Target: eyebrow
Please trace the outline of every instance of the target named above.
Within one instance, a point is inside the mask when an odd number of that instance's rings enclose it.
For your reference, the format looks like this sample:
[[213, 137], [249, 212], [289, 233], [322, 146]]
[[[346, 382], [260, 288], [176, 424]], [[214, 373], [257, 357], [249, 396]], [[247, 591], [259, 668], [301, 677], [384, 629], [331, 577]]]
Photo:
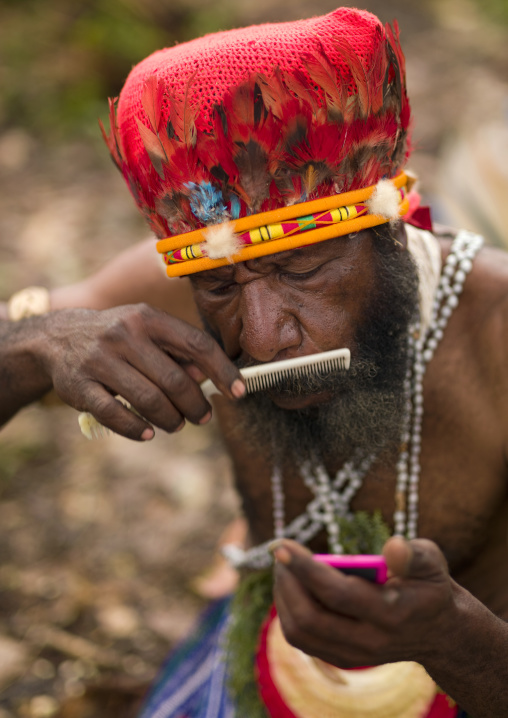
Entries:
[[[261, 267], [265, 264], [272, 265], [275, 267], [284, 267], [293, 260], [306, 261], [307, 259], [310, 263], [313, 259], [324, 262], [329, 261], [335, 258], [334, 256], [321, 256], [327, 254], [324, 252], [320, 252], [321, 247], [314, 245], [308, 245], [306, 246], [287, 250], [278, 253], [265, 255], [251, 260], [245, 260], [248, 262], [252, 261], [261, 262]], [[191, 283], [199, 284], [201, 281], [206, 283], [216, 281], [222, 281], [231, 279], [234, 274], [236, 264], [229, 264], [221, 267], [190, 275]]]
[[209, 282], [214, 281], [218, 281], [231, 278], [234, 272], [235, 264], [226, 266], [202, 272], [195, 273], [189, 277], [191, 283], [197, 284], [201, 281]]

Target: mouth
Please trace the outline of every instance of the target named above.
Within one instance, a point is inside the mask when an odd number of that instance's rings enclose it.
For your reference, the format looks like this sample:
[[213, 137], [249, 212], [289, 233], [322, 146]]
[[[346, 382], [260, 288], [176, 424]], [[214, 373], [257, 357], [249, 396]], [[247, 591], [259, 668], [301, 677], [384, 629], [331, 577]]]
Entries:
[[336, 393], [328, 388], [320, 391], [300, 393], [293, 393], [295, 392], [269, 390], [265, 392], [272, 402], [279, 408], [287, 410], [300, 410], [327, 403], [333, 398]]
[[[248, 381], [247, 385], [254, 394], [260, 389], [271, 402], [281, 409], [302, 409], [326, 403], [332, 400], [336, 394], [346, 390], [349, 384], [349, 372], [342, 366], [334, 365], [338, 358], [337, 354], [330, 356], [331, 352], [318, 355], [319, 361], [307, 369], [307, 363], [301, 361], [304, 357], [289, 366], [290, 362], [281, 362], [282, 369], [277, 373], [277, 363], [266, 364], [253, 372], [244, 372]], [[268, 378], [263, 386], [265, 373]], [[241, 368], [248, 368], [244, 364]]]

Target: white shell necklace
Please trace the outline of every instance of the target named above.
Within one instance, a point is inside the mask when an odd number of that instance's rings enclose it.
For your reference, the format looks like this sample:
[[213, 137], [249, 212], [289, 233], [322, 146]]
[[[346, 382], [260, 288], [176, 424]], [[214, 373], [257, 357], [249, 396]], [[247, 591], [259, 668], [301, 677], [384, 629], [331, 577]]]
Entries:
[[[408, 368], [404, 382], [406, 401], [398, 460], [396, 466], [397, 475], [395, 497], [394, 534], [412, 539], [418, 536], [418, 513], [421, 437], [423, 414], [423, 380], [427, 366], [433, 356], [450, 317], [458, 303], [466, 277], [471, 270], [473, 260], [483, 243], [482, 237], [462, 230], [454, 240], [443, 268], [433, 302], [430, 326], [422, 333], [419, 322], [411, 326], [408, 333]], [[343, 553], [338, 518], [351, 516], [350, 504], [375, 460], [375, 455], [365, 456], [357, 455], [343, 465], [332, 480], [321, 463], [312, 467], [308, 461], [301, 468], [302, 479], [314, 496], [302, 514], [286, 525], [285, 520], [285, 499], [281, 469], [275, 465], [272, 475], [274, 534], [275, 539], [287, 537], [305, 544], [325, 528], [327, 532], [330, 552]], [[225, 546], [223, 552], [235, 567], [264, 568], [272, 564], [272, 558], [269, 549], [270, 541], [245, 551], [234, 545]]]

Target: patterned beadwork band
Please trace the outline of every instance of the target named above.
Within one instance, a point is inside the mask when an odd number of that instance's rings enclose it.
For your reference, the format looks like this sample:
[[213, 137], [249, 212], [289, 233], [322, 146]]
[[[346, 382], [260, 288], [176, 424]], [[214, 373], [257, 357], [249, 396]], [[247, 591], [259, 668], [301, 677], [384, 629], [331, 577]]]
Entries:
[[[181, 276], [288, 250], [308, 245], [389, 222], [394, 216], [372, 213], [369, 202], [377, 186], [367, 188], [297, 204], [246, 217], [227, 223], [204, 228], [160, 240], [156, 245], [166, 264], [168, 277]], [[408, 178], [403, 172], [390, 181], [398, 192], [398, 216], [405, 216], [409, 207], [406, 189]], [[234, 239], [233, 249], [226, 256], [212, 257], [213, 238], [223, 231]]]

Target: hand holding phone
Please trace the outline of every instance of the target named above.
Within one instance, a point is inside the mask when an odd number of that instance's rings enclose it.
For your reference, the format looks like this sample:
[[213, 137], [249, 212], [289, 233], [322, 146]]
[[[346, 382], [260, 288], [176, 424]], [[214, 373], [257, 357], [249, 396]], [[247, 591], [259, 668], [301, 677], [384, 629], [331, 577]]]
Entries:
[[319, 562], [326, 563], [348, 575], [355, 575], [377, 584], [384, 584], [387, 579], [387, 565], [384, 557], [377, 555], [345, 555], [323, 554], [317, 554], [312, 557]]

